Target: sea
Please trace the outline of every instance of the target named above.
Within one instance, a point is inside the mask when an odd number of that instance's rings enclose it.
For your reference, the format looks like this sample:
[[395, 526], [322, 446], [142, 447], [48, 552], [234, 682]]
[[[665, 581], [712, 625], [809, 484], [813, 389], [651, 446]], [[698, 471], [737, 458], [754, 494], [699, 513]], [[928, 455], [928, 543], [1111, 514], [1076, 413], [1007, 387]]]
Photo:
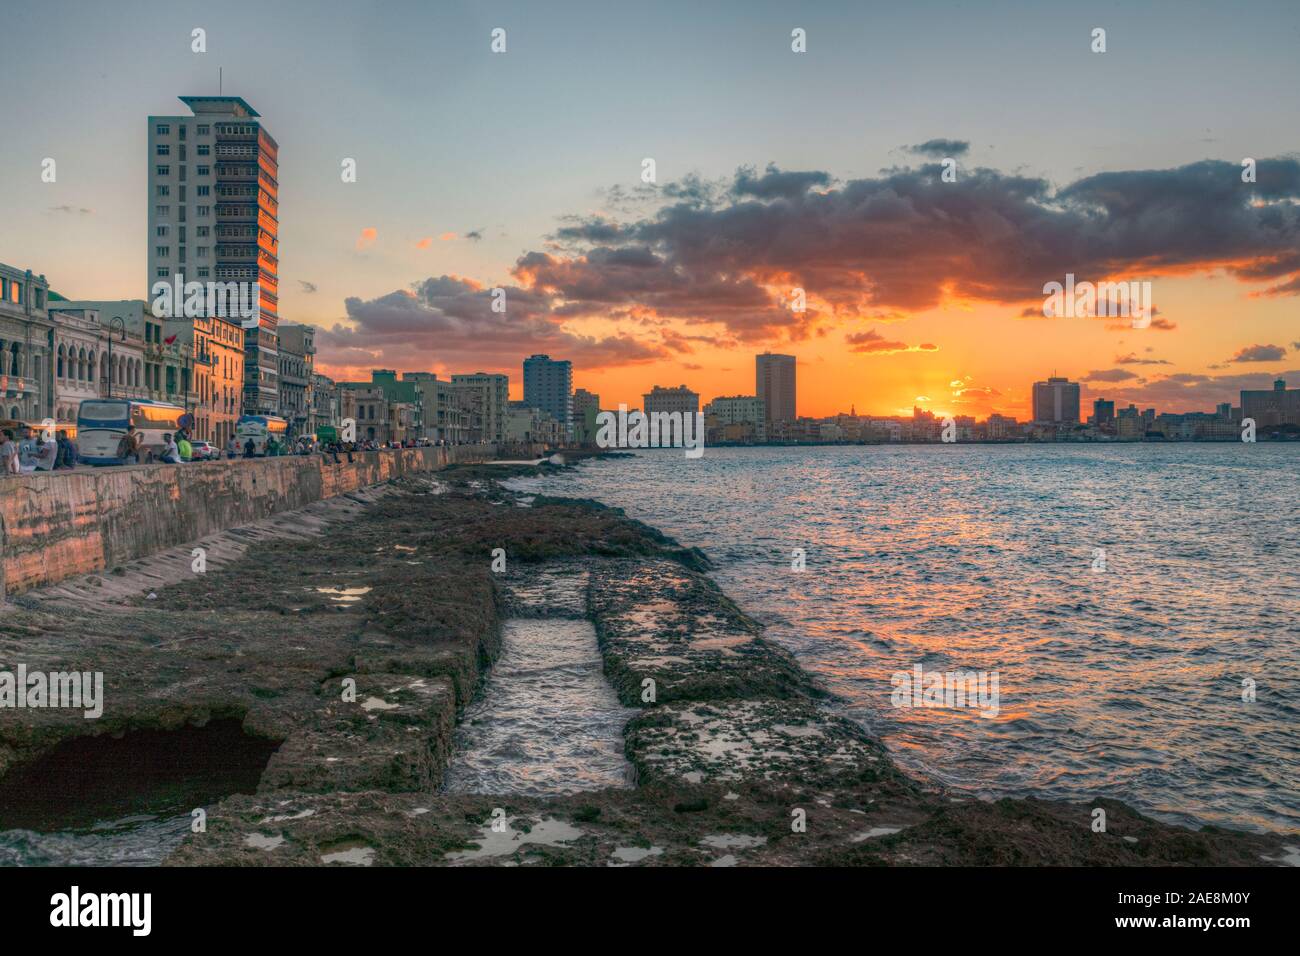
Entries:
[[[905, 770], [961, 794], [987, 798], [1034, 795], [1080, 802], [1099, 796], [1120, 799], [1157, 818], [1194, 827], [1209, 824], [1256, 831], [1294, 831], [1300, 819], [1300, 444], [1273, 443], [960, 444], [711, 448], [692, 460], [679, 449], [642, 450], [510, 484], [529, 493], [596, 499], [707, 553], [717, 583], [834, 694], [832, 706], [880, 738]], [[898, 691], [921, 674], [978, 674], [998, 687], [997, 707], [977, 707], [940, 694], [934, 707]]]

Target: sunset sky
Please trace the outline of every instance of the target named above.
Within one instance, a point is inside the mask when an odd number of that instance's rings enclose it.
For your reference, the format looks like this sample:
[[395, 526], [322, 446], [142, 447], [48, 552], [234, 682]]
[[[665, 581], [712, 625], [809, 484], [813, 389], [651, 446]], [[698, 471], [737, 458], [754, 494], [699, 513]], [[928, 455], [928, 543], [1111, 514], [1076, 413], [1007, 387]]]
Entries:
[[[0, 70], [7, 114], [0, 139], [0, 261], [43, 274], [69, 299], [146, 296], [146, 116], [184, 112], [179, 95], [224, 93], [245, 97], [280, 144], [281, 319], [320, 325], [318, 366], [337, 377], [368, 377], [369, 368], [508, 372], [519, 398], [521, 359], [534, 351], [573, 360], [575, 385], [635, 406], [652, 384], [687, 384], [708, 398], [754, 392], [753, 354], [769, 349], [799, 356], [799, 413], [907, 413], [915, 403], [938, 413], [1028, 416], [1029, 384], [1054, 372], [1083, 382], [1085, 403], [1098, 395], [1170, 411], [1206, 409], [1281, 375], [1300, 387], [1300, 4], [1098, 3], [729, 3], [255, 2], [143, 4], [53, 1], [6, 11]], [[1043, 284], [1078, 280], [1149, 279], [1157, 312], [1152, 327], [1134, 330], [1126, 320], [1043, 317]], [[795, 314], [785, 303], [792, 287], [806, 289], [807, 311]], [[42, 158], [58, 160], [57, 183], [40, 182]], [[507, 289], [507, 313], [490, 311], [492, 287]], [[492, 28], [507, 30], [507, 52], [489, 52]], [[193, 28], [207, 30], [208, 53], [190, 52]], [[807, 30], [807, 53], [791, 52], [791, 29]], [[341, 181], [343, 159], [357, 160], [357, 183]], [[1242, 160], [1257, 160], [1257, 182], [1242, 183]], [[1106, 29], [1106, 53], [1091, 52], [1093, 28]], [[957, 182], [940, 179], [943, 158], [957, 160]], [[643, 159], [655, 160], [656, 183], [642, 182]]]

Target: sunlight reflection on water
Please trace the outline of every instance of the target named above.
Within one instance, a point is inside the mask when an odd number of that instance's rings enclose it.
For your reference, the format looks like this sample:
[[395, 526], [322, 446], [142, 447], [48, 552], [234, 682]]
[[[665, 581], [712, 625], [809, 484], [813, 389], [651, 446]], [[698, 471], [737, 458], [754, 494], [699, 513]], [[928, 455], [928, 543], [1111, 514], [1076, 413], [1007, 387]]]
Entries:
[[[918, 446], [710, 449], [696, 461], [665, 450], [591, 463], [552, 477], [514, 480], [519, 489], [602, 500], [710, 554], [719, 584], [841, 698], [844, 709], [884, 740], [903, 765], [966, 792], [987, 796], [1030, 793], [1079, 801], [1095, 794], [1116, 797], [1170, 820], [1256, 829], [1300, 827], [1300, 735], [1296, 734], [1300, 680], [1300, 590], [1297, 586], [1296, 494], [1300, 445], [1263, 444]], [[1002, 702], [997, 719], [980, 719], [974, 711], [891, 708], [891, 674], [919, 664], [929, 669], [998, 671]], [[806, 549], [807, 571], [791, 571], [792, 549]], [[1242, 702], [1242, 680], [1257, 681], [1257, 702]], [[1097, 548], [1105, 550], [1105, 572], [1092, 571]]]

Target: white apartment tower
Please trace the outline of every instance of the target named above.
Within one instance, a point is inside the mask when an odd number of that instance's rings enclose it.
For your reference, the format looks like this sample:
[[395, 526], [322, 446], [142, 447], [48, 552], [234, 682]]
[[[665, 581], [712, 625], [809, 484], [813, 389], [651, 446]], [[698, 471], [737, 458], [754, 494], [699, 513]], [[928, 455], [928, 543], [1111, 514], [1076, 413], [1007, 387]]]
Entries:
[[156, 282], [185, 282], [247, 283], [245, 302], [256, 301], [254, 318], [240, 320], [244, 327], [243, 411], [247, 414], [278, 414], [278, 359], [276, 343], [278, 307], [278, 147], [250, 105], [238, 96], [181, 96], [181, 101], [193, 112], [188, 116], [150, 116], [148, 120], [148, 285], [150, 302]]

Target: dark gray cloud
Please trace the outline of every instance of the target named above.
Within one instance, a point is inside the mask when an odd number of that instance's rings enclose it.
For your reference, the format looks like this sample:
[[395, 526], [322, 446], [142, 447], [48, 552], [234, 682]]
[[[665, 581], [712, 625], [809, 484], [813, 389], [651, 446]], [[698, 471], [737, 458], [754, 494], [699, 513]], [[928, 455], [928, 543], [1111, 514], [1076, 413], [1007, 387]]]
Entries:
[[832, 177], [827, 173], [818, 171], [804, 172], [783, 172], [770, 163], [762, 175], [757, 175], [751, 167], [743, 167], [737, 171], [731, 192], [735, 197], [752, 197], [764, 200], [782, 198], [792, 199], [801, 196], [812, 188], [829, 186]]
[[[1132, 403], [1144, 408], [1153, 406], [1159, 409], [1189, 409], [1211, 410], [1218, 403], [1240, 404], [1240, 390], [1246, 389], [1257, 390], [1271, 388], [1274, 374], [1258, 372], [1221, 375], [1178, 373], [1136, 385], [1117, 386], [1100, 389], [1085, 382], [1082, 388], [1088, 402], [1099, 396], [1111, 399], [1122, 405]], [[1300, 369], [1293, 369], [1279, 374], [1294, 386], [1300, 379]]]
[[1171, 365], [1172, 363], [1167, 360], [1140, 357], [1133, 353], [1123, 356], [1117, 356], [1114, 360], [1117, 365]]
[[[489, 311], [490, 291], [446, 275], [373, 300], [347, 299], [349, 326], [338, 324], [318, 339], [342, 363], [375, 363], [419, 351], [460, 363], [509, 366], [531, 351], [551, 351], [595, 367], [642, 362], [692, 349], [690, 338], [665, 335], [664, 322], [704, 325], [722, 341], [738, 344], [809, 339], [851, 322], [866, 323], [931, 309], [950, 299], [1009, 305], [1041, 316], [1044, 284], [1072, 273], [1081, 281], [1151, 278], [1169, 274], [1222, 270], [1244, 283], [1268, 284], [1253, 295], [1300, 294], [1300, 161], [1293, 159], [1259, 160], [1256, 184], [1243, 184], [1237, 164], [1208, 160], [1172, 169], [1103, 173], [1055, 189], [1044, 179], [980, 168], [963, 171], [956, 182], [942, 182], [939, 164], [885, 170], [876, 176], [839, 182], [828, 171], [739, 168], [729, 182], [707, 182], [694, 177], [634, 191], [643, 213], [566, 217], [545, 251], [528, 251], [515, 262], [506, 315]], [[933, 343], [913, 346], [860, 328], [846, 345], [862, 352], [933, 349]], [[621, 331], [609, 337], [570, 333], [566, 321], [590, 318], [612, 319]], [[807, 307], [799, 312], [788, 306], [795, 288], [806, 289]], [[1175, 323], [1157, 315], [1149, 330], [1173, 330]], [[1124, 368], [1093, 372], [1117, 382]], [[1128, 332], [1127, 320], [1112, 327]]]
[[1112, 383], [1133, 380], [1141, 377], [1127, 369], [1091, 370], [1082, 377], [1084, 381], [1105, 382]]
[[384, 367], [410, 367], [411, 357], [419, 355], [423, 364], [434, 362], [465, 368], [514, 369], [524, 357], [535, 352], [548, 352], [589, 368], [647, 362], [668, 354], [661, 347], [646, 345], [626, 335], [586, 336], [566, 331], [552, 314], [550, 297], [538, 291], [514, 286], [504, 287], [505, 312], [493, 311], [493, 290], [461, 278], [446, 275], [424, 279], [410, 288], [371, 299], [348, 297], [344, 302], [351, 326], [340, 323], [319, 332], [316, 339], [320, 361], [328, 365], [355, 368]]
[[318, 291], [318, 287], [315, 283], [304, 280], [298, 280], [302, 291], [307, 294], [313, 294]]
[[1249, 362], [1263, 362], [1276, 361], [1283, 358], [1286, 351], [1285, 347], [1274, 345], [1265, 345], [1255, 344], [1241, 349], [1227, 361], [1240, 363]]
[[[883, 171], [879, 176], [836, 183], [827, 172], [738, 169], [729, 190], [692, 185], [689, 200], [667, 201], [640, 218], [574, 217], [556, 235], [566, 248], [521, 257], [515, 275], [563, 301], [566, 315], [599, 314], [640, 305], [686, 321], [721, 322], [739, 339], [806, 338], [824, 320], [863, 319], [880, 310], [908, 313], [929, 309], [950, 298], [1023, 306], [1027, 315], [1041, 309], [1043, 283], [1074, 274], [1080, 282], [1222, 269], [1243, 282], [1279, 281], [1260, 295], [1300, 290], [1300, 161], [1260, 160], [1257, 184], [1242, 184], [1237, 164], [1209, 160], [1173, 169], [1107, 173], [1091, 176], [1055, 190], [1043, 179], [983, 169], [967, 170], [953, 183], [944, 183], [939, 164]], [[811, 303], [803, 314], [782, 309], [780, 289], [806, 288]], [[1158, 317], [1149, 328], [1171, 330], [1176, 323]]]
[[928, 156], [934, 158], [945, 158], [954, 157], [966, 154], [970, 148], [969, 141], [940, 138], [935, 138], [922, 143], [905, 147], [908, 152]]

